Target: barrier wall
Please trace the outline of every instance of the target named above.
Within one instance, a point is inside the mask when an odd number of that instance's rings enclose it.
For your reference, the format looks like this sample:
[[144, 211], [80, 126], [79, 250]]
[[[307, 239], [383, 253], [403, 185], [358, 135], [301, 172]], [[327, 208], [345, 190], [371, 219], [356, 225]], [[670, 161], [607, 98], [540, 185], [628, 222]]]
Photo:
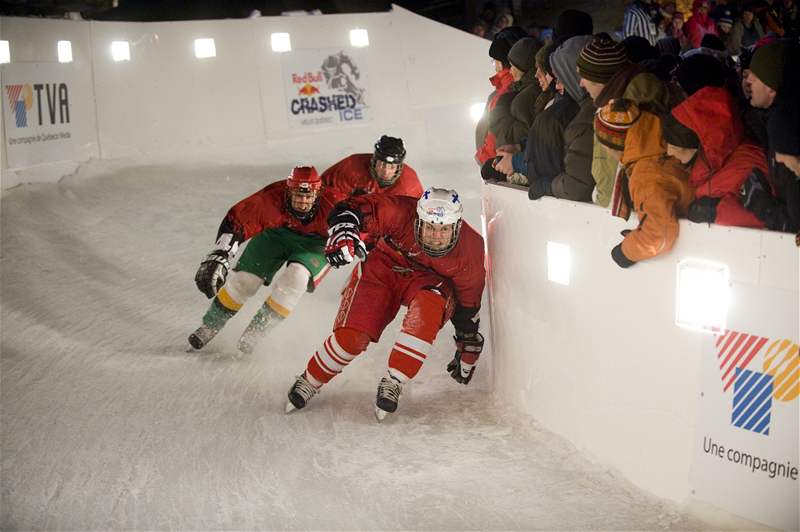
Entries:
[[[489, 280], [496, 393], [552, 430], [567, 437], [582, 450], [653, 493], [679, 501], [697, 498], [774, 527], [798, 529], [798, 478], [772, 478], [733, 461], [736, 452], [748, 454], [798, 466], [798, 354], [798, 252], [793, 235], [681, 222], [679, 242], [669, 254], [621, 270], [611, 259], [609, 250], [621, 240], [620, 230], [635, 227], [636, 221], [623, 222], [600, 207], [549, 198], [531, 202], [524, 191], [490, 184], [484, 187], [484, 215], [490, 261]], [[739, 333], [739, 340], [687, 329], [676, 326], [676, 265], [684, 259], [700, 259], [729, 266], [731, 299], [726, 329]], [[775, 396], [764, 391], [758, 407], [770, 410], [760, 418], [768, 427], [733, 426], [732, 411], [748, 397], [743, 395], [745, 370], [764, 374]], [[568, 285], [548, 281], [548, 241], [570, 246], [571, 264]], [[733, 451], [730, 458], [716, 456], [709, 447], [715, 443]], [[777, 359], [788, 364], [775, 371]]]
[[[469, 113], [470, 104], [485, 101], [491, 69], [485, 40], [429, 20], [396, 6], [387, 13], [156, 23], [89, 22], [14, 18], [0, 18], [0, 38], [10, 41], [12, 62], [2, 66], [4, 135], [3, 188], [29, 181], [55, 181], [85, 160], [187, 155], [210, 158], [227, 150], [240, 150], [244, 154], [263, 149], [273, 163], [310, 159], [326, 163], [352, 151], [367, 151], [382, 132], [402, 136], [415, 160], [447, 161], [474, 150], [473, 125]], [[302, 85], [287, 87], [286, 77], [302, 65], [298, 58], [315, 52], [344, 52], [355, 58], [366, 100], [366, 120], [300, 128], [291, 121], [288, 102]], [[70, 123], [19, 125], [6, 85], [32, 86], [37, 83], [68, 85]], [[215, 38], [216, 58], [195, 59], [192, 45], [195, 38]], [[270, 33], [285, 32], [291, 34], [292, 51], [281, 53], [271, 51]], [[111, 41], [129, 41], [131, 61], [113, 62], [110, 50]], [[59, 39], [72, 41], [73, 62], [57, 63], [56, 43]], [[350, 45], [349, 30], [356, 28], [368, 30], [369, 46], [355, 49]], [[19, 95], [32, 122], [36, 122], [38, 105], [46, 106], [34, 91], [32, 102]], [[9, 144], [9, 139], [34, 138], [47, 135], [48, 141]]]

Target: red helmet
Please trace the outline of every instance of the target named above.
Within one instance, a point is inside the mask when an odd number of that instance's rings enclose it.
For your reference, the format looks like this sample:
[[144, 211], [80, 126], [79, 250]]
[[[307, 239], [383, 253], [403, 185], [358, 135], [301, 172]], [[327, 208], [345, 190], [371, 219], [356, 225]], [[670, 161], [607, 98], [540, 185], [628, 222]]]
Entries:
[[287, 179], [287, 188], [292, 191], [307, 192], [318, 192], [322, 186], [322, 181], [317, 171], [314, 166], [295, 166]]

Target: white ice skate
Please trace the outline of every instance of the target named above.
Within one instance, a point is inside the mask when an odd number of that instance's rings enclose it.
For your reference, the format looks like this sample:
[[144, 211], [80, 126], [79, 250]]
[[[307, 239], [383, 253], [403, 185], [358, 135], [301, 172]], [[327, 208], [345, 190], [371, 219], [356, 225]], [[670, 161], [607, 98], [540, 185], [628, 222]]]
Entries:
[[256, 346], [267, 334], [274, 327], [284, 319], [270, 307], [265, 303], [254, 316], [240, 338], [238, 344], [239, 351], [247, 355], [252, 354]]
[[377, 391], [375, 413], [376, 417], [379, 422], [383, 421], [389, 413], [395, 412], [398, 406], [398, 400], [402, 390], [402, 384], [391, 376], [381, 378]]

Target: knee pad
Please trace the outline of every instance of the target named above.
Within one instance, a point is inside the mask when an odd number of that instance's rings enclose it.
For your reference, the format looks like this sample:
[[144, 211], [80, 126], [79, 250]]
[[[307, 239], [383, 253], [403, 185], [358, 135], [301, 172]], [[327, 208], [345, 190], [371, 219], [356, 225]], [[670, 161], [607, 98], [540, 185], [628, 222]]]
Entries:
[[428, 290], [421, 290], [410, 303], [402, 324], [402, 331], [432, 344], [443, 324], [447, 300], [441, 293]]
[[273, 283], [273, 290], [266, 302], [274, 311], [285, 318], [292, 312], [307, 289], [310, 276], [309, 270], [301, 264], [292, 262], [288, 264], [286, 268], [281, 274]]
[[347, 327], [343, 327], [335, 330], [334, 332], [335, 338], [340, 347], [350, 354], [353, 355], [357, 355], [366, 350], [370, 340], [367, 334], [359, 330]]
[[220, 299], [225, 306], [237, 310], [252, 296], [257, 292], [259, 288], [263, 283], [263, 279], [252, 273], [244, 271], [233, 271], [228, 277], [226, 282], [219, 294]]

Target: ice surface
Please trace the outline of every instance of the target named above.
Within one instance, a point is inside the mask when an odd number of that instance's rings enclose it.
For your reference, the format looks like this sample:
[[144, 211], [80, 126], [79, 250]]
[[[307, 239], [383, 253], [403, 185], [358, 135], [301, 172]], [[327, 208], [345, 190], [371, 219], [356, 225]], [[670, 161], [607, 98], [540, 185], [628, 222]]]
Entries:
[[[20, 186], [3, 194], [2, 213], [2, 529], [446, 529], [457, 530], [564, 529], [700, 529], [713, 525], [644, 493], [583, 457], [570, 443], [496, 403], [491, 394], [491, 353], [486, 354], [470, 387], [457, 386], [443, 370], [453, 351], [452, 327], [444, 328], [420, 376], [404, 389], [398, 412], [379, 425], [373, 415], [375, 394], [399, 321], [391, 325], [383, 337], [298, 413], [283, 414], [287, 390], [313, 351], [329, 333], [347, 271], [335, 271], [314, 295], [306, 295], [296, 311], [248, 357], [234, 357], [236, 341], [265, 294], [264, 288], [205, 350], [188, 354], [186, 337], [198, 324], [209, 302], [195, 289], [193, 277], [200, 260], [212, 245], [219, 222], [231, 204], [287, 172], [287, 168], [222, 164], [144, 164], [130, 168], [86, 168], [58, 184]], [[466, 203], [469, 220], [479, 229], [479, 192], [475, 167], [417, 166], [421, 176], [438, 175], [427, 183], [457, 187]]]

